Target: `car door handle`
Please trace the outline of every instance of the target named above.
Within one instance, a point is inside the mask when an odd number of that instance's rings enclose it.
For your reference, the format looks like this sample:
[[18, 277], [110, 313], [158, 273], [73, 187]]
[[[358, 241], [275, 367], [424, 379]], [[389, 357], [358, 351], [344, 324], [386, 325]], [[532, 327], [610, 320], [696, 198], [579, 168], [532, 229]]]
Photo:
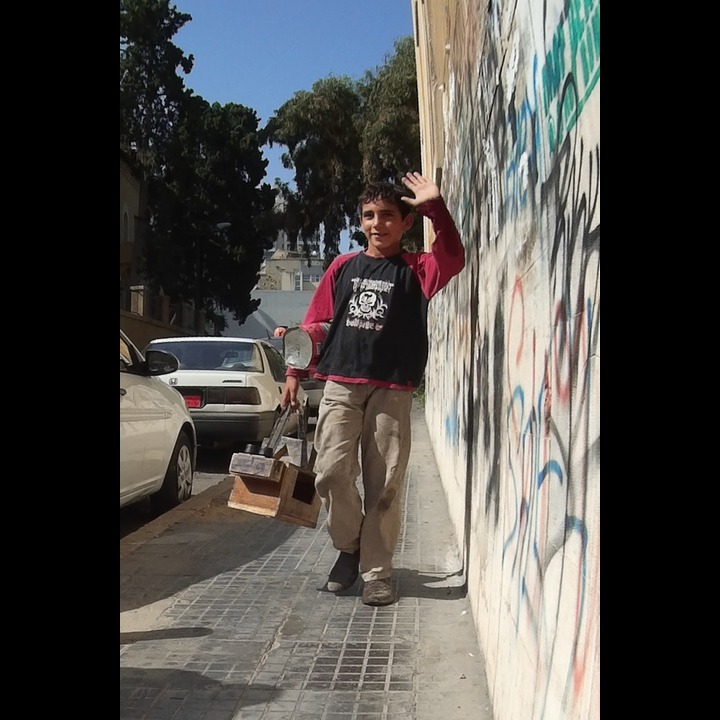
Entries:
[[123, 396], [127, 394], [127, 390], [121, 387], [120, 390], [120, 395]]

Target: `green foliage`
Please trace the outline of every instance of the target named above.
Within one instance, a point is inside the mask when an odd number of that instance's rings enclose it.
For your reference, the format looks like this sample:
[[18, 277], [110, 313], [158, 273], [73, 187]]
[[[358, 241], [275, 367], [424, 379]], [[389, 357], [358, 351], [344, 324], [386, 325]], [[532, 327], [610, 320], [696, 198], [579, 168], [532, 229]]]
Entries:
[[170, 40], [191, 18], [190, 14], [181, 13], [167, 0], [120, 0], [120, 149], [133, 154], [139, 166], [150, 175], [162, 166], [162, 152], [180, 112], [184, 97], [184, 82], [177, 72], [178, 68], [186, 74], [191, 72], [194, 60], [192, 55], [187, 56]]
[[[412, 37], [407, 37], [395, 42], [395, 52], [375, 74], [367, 73], [361, 87], [363, 112], [361, 129], [362, 173], [365, 181], [383, 180], [398, 183], [408, 170], [419, 170], [421, 166], [420, 149], [420, 127], [414, 42]], [[403, 245], [408, 250], [420, 250], [423, 246], [423, 224], [417, 219], [403, 239]]]
[[267, 138], [270, 146], [276, 143], [287, 146], [288, 151], [281, 156], [284, 167], [295, 170], [296, 192], [285, 188], [283, 195], [287, 217], [287, 226], [291, 247], [300, 239], [315, 244], [322, 229], [326, 257], [331, 258], [339, 253], [340, 232], [347, 227], [347, 216], [354, 211], [355, 199], [361, 190], [357, 169], [361, 165], [360, 140], [357, 127], [360, 108], [360, 98], [356, 84], [346, 77], [331, 77], [315, 82], [310, 92], [304, 91], [298, 92], [271, 117], [266, 127]]
[[[264, 249], [271, 247], [275, 234], [266, 219], [271, 216], [276, 192], [264, 180], [267, 163], [261, 152], [263, 141], [255, 111], [239, 104], [212, 105], [186, 88], [176, 70], [188, 73], [192, 68], [193, 56], [186, 56], [169, 40], [192, 16], [178, 12], [167, 0], [120, 0], [121, 83], [121, 148], [131, 153], [147, 181], [148, 221], [145, 236], [144, 272], [151, 285], [173, 297], [192, 302], [197, 309], [205, 309], [207, 317], [219, 322], [226, 308], [241, 322], [259, 306], [249, 295], [257, 283]], [[219, 230], [218, 223], [230, 223]]]
[[[149, 195], [152, 212], [150, 218], [153, 241], [147, 259], [147, 273], [167, 292], [191, 300], [199, 308], [204, 307], [209, 315], [227, 307], [240, 322], [257, 308], [257, 301], [250, 300], [250, 293], [256, 284], [264, 250], [272, 245], [273, 235], [265, 234], [261, 221], [273, 208], [275, 192], [263, 179], [267, 162], [261, 155], [256, 112], [238, 104], [210, 105], [200, 97], [189, 97], [168, 147], [162, 175], [156, 177], [150, 185]], [[230, 223], [229, 227], [217, 228], [218, 223]]]
[[[352, 243], [365, 246], [365, 239], [358, 224], [357, 199], [366, 181], [383, 179], [398, 182], [407, 171], [420, 168], [420, 143], [417, 87], [413, 39], [408, 37], [395, 43], [395, 53], [375, 72], [367, 71], [362, 81], [354, 82], [346, 77], [329, 77], [314, 84], [311, 91], [300, 91], [277, 110], [265, 128], [268, 143], [285, 145], [289, 151], [282, 156], [283, 166], [295, 172], [296, 191], [282, 187], [284, 222], [293, 246], [299, 239], [317, 245], [322, 237], [326, 266], [339, 253], [340, 232], [348, 230]], [[422, 248], [422, 223], [416, 222], [403, 241], [407, 249]]]
[[395, 53], [375, 75], [368, 73], [360, 87], [362, 95], [363, 112], [361, 132], [361, 144], [363, 160], [362, 170], [364, 178], [371, 181], [384, 181], [399, 182], [402, 176], [411, 169], [419, 169], [420, 157], [420, 130], [414, 44], [412, 37], [407, 37], [395, 43]]
[[[279, 108], [264, 128], [259, 128], [255, 111], [240, 104], [212, 105], [186, 88], [181, 75], [192, 72], [194, 58], [173, 44], [172, 38], [193, 17], [179, 11], [169, 0], [120, 0], [120, 148], [132, 158], [147, 183], [148, 219], [145, 235], [144, 273], [150, 283], [170, 296], [192, 302], [220, 325], [224, 310], [229, 310], [240, 323], [258, 306], [249, 296], [257, 281], [264, 250], [270, 248], [279, 232], [286, 232], [291, 249], [301, 240], [307, 253], [314, 251], [324, 255], [326, 267], [339, 252], [340, 235], [346, 229], [355, 243], [365, 245], [357, 214], [357, 199], [366, 180], [387, 179], [398, 181], [406, 171], [420, 168], [420, 142], [413, 38], [397, 41], [394, 54], [359, 82], [333, 76], [318, 80], [309, 92], [299, 91]], [[264, 181], [267, 164], [260, 149], [268, 143], [286, 146], [282, 164], [294, 172], [294, 187], [277, 179], [274, 188]], [[404, 240], [409, 250], [422, 245], [422, 224], [417, 221]], [[219, 230], [218, 223], [230, 223]]]

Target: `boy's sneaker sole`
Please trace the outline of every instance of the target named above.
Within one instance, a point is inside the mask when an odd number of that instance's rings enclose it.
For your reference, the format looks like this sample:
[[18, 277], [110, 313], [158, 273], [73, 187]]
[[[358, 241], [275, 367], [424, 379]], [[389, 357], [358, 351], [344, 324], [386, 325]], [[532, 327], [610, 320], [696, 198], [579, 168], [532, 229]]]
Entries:
[[395, 602], [396, 598], [389, 578], [384, 579], [372, 580], [366, 582], [363, 589], [362, 598], [362, 602], [367, 605], [374, 606], [383, 606], [391, 604]]

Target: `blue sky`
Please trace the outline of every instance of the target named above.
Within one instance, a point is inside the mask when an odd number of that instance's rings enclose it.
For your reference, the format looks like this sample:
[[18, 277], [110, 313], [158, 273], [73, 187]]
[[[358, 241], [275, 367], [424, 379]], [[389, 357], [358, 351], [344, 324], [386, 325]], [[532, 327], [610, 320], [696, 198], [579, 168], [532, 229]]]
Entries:
[[[176, 0], [174, 5], [180, 11], [193, 17], [172, 39], [185, 54], [194, 54], [194, 69], [184, 79], [185, 85], [209, 102], [242, 104], [257, 111], [261, 128], [273, 113], [299, 90], [310, 90], [317, 80], [333, 75], [360, 79], [366, 70], [374, 70], [393, 54], [395, 41], [413, 33], [411, 0], [205, 0]], [[265, 180], [271, 184], [277, 176], [288, 182], [293, 176], [281, 166], [279, 156], [284, 147], [263, 148], [269, 163]]]

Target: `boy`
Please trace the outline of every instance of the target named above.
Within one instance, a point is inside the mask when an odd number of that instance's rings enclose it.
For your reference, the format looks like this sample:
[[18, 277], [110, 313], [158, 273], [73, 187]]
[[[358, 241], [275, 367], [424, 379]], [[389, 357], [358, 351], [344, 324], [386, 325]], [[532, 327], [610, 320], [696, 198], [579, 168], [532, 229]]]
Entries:
[[[338, 256], [322, 276], [302, 325], [331, 322], [314, 375], [326, 381], [314, 435], [316, 488], [326, 510], [328, 532], [339, 555], [328, 577], [326, 588], [335, 594], [352, 586], [360, 574], [364, 582], [362, 603], [380, 606], [396, 602], [391, 580], [393, 557], [400, 530], [402, 488], [410, 451], [410, 421], [412, 394], [421, 381], [427, 358], [427, 302], [464, 268], [465, 258], [460, 236], [437, 186], [417, 172], [408, 172], [402, 180], [405, 188], [388, 183], [370, 184], [359, 197], [360, 218], [368, 249]], [[436, 236], [430, 252], [406, 253], [401, 247], [402, 236], [413, 224], [412, 208], [431, 219]], [[297, 407], [297, 390], [303, 372], [289, 367], [281, 405]], [[362, 465], [364, 506], [356, 484]]]

